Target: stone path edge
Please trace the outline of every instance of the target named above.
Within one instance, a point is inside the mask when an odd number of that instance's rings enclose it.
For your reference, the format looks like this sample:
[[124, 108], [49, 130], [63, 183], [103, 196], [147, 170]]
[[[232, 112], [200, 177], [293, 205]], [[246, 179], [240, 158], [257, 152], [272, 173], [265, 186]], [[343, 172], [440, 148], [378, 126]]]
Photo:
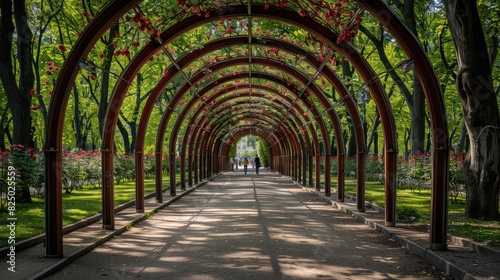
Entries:
[[[448, 234], [448, 238], [451, 242], [456, 244], [462, 247], [471, 249], [478, 252], [483, 253], [496, 258], [500, 258], [500, 250], [498, 249], [486, 246], [483, 244], [479, 243], [467, 238], [459, 237]], [[380, 212], [380, 213], [384, 213], [385, 209], [382, 207], [372, 203], [366, 202], [365, 205]], [[355, 202], [356, 198], [353, 196], [345, 194], [345, 198]]]
[[[474, 279], [479, 279], [432, 251], [419, 244], [399, 235], [391, 230], [391, 227], [387, 227], [373, 220], [366, 218], [362, 212], [358, 212], [349, 208], [345, 203], [338, 202], [318, 191], [295, 182], [300, 187], [305, 191], [309, 192], [317, 196], [325, 202], [352, 216], [377, 231], [383, 234], [411, 252], [421, 257], [438, 268], [440, 270], [457, 279], [469, 280]], [[42, 279], [54, 273], [67, 265], [77, 258], [85, 254], [114, 237], [121, 234], [126, 231], [129, 227], [146, 219], [153, 213], [164, 208], [212, 180], [219, 175], [216, 175], [211, 178], [196, 185], [171, 198], [167, 201], [144, 213], [139, 217], [120, 227], [110, 232], [106, 236], [95, 241], [90, 245], [74, 252], [67, 256], [62, 258], [56, 263], [27, 279]], [[500, 251], [483, 245], [464, 238], [449, 236], [449, 239], [453, 242], [480, 252], [494, 256], [500, 256]], [[68, 233], [96, 222], [100, 221], [100, 215], [95, 215], [79, 222], [68, 226], [64, 228], [64, 234]], [[25, 240], [24, 250], [44, 241], [44, 234]], [[116, 207], [115, 212], [119, 213], [119, 211], [135, 205], [135, 199]], [[383, 212], [383, 208], [376, 205], [372, 205], [368, 203], [367, 207]], [[356, 199], [346, 195], [351, 201]], [[154, 193], [144, 198], [153, 197]]]
[[328, 204], [330, 204], [347, 214], [351, 215], [363, 223], [393, 240], [411, 252], [421, 257], [442, 271], [453, 277], [455, 279], [461, 279], [466, 280], [479, 279], [457, 266], [428, 249], [404, 237], [400, 236], [396, 232], [391, 231], [390, 227], [387, 227], [365, 217], [362, 212], [357, 212], [351, 209], [342, 203], [333, 200], [322, 193], [304, 186], [299, 185], [304, 190], [316, 195]]
[[[74, 252], [69, 255], [62, 258], [57, 262], [49, 267], [30, 277], [29, 280], [33, 280], [42, 279], [54, 273], [67, 265], [77, 258], [85, 254], [114, 237], [128, 230], [129, 226], [136, 224], [150, 217], [152, 213], [154, 213], [166, 207], [205, 184], [207, 180], [192, 187], [187, 189], [174, 197], [172, 197], [167, 201], [148, 211], [141, 214], [141, 216], [118, 228], [109, 232], [106, 236], [95, 241], [88, 246]], [[135, 200], [116, 207], [115, 211], [135, 205]], [[88, 222], [83, 222], [85, 223], [82, 227], [89, 224]], [[213, 179], [211, 177], [208, 181]]]

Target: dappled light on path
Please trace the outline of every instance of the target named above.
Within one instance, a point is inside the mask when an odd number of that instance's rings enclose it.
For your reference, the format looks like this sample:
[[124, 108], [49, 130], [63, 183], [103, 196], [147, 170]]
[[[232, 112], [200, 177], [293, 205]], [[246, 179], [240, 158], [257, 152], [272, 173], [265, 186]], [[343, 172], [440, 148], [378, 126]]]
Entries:
[[376, 232], [303, 190], [288, 179], [271, 172], [244, 175], [238, 172], [228, 172], [195, 191], [88, 254], [54, 275], [49, 279], [117, 279], [126, 278], [157, 279], [370, 279], [432, 279], [433, 267], [419, 258], [409, 254]]

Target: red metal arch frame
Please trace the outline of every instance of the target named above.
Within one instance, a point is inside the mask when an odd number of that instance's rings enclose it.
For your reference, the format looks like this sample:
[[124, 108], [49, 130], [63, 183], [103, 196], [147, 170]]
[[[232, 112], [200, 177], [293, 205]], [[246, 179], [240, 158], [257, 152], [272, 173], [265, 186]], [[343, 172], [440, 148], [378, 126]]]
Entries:
[[[270, 66], [288, 73], [293, 76], [299, 78], [305, 85], [308, 80], [305, 76], [281, 63], [276, 61], [254, 57], [252, 62], [255, 64], [261, 64]], [[224, 61], [224, 63], [215, 64], [209, 68], [213, 72], [217, 71], [220, 66], [226, 67], [246, 63], [246, 60], [242, 58], [236, 58]], [[329, 171], [329, 159], [330, 155], [329, 148], [329, 140], [327, 136], [326, 129], [320, 126], [323, 136], [323, 140], [325, 144], [325, 169]], [[338, 140], [341, 133], [340, 123], [337, 117], [333, 110], [325, 110], [327, 111], [334, 126], [337, 137]], [[332, 107], [328, 100], [324, 97], [319, 89], [313, 87], [312, 90], [323, 105], [324, 107], [332, 109]], [[327, 196], [329, 194], [329, 174], [325, 174], [325, 183]], [[171, 171], [175, 163], [176, 162], [171, 162]], [[171, 133], [172, 137], [176, 137], [177, 133]], [[175, 143], [175, 139], [171, 139], [169, 143]], [[171, 186], [175, 185], [174, 181], [171, 181]], [[196, 74], [191, 81], [196, 80]], [[319, 112], [313, 112], [317, 115], [320, 115]], [[200, 73], [200, 79], [204, 76]], [[253, 78], [257, 76], [257, 74], [253, 74]], [[319, 180], [316, 185], [319, 188]], [[170, 177], [175, 179], [175, 175]], [[171, 150], [170, 152], [171, 156], [173, 153]], [[342, 145], [341, 141], [338, 146]], [[172, 107], [175, 107], [175, 102]], [[239, 75], [237, 76], [241, 77], [243, 76]]]
[[[240, 73], [240, 74], [223, 78], [211, 83], [211, 84], [200, 90], [200, 93], [208, 92], [211, 89], [217, 84], [221, 84], [228, 81], [238, 79], [249, 76], [249, 73]], [[165, 133], [165, 129], [167, 122], [167, 118], [163, 118], [158, 129], [157, 148], [161, 150], [161, 143]], [[286, 81], [284, 81], [272, 76], [268, 76], [267, 74], [253, 73], [253, 77], [264, 77], [267, 79], [272, 80], [276, 83], [281, 83], [282, 85], [286, 85]], [[317, 181], [316, 185], [319, 186], [319, 174], [316, 175]], [[171, 186], [175, 186], [176, 182], [172, 180], [170, 183]], [[175, 143], [174, 139], [170, 139], [170, 143]], [[177, 135], [176, 130], [170, 135]], [[171, 178], [175, 178], [175, 174], [171, 174]], [[157, 154], [163, 153], [159, 150], [157, 150]], [[327, 134], [323, 133], [323, 140]], [[171, 150], [169, 154], [176, 154]], [[226, 66], [221, 64], [221, 68]], [[162, 189], [160, 186], [156, 189]], [[195, 80], [194, 76], [191, 80]], [[317, 163], [319, 167], [319, 160], [317, 162]], [[316, 111], [316, 115], [320, 115], [317, 113]], [[314, 134], [314, 131], [311, 132]], [[215, 68], [212, 70], [216, 70]], [[173, 149], [172, 147], [169, 149]], [[331, 121], [334, 122], [334, 120]]]
[[[168, 112], [163, 116], [158, 128], [157, 139], [157, 148], [156, 152], [157, 156], [163, 154], [161, 149], [166, 126], [169, 118], [171, 114]], [[218, 85], [233, 80], [240, 79], [246, 76], [240, 73], [240, 74], [232, 76], [225, 77], [213, 82], [197, 92], [201, 95], [204, 95], [205, 92], [207, 92]], [[175, 106], [180, 98], [181, 94], [174, 97], [171, 101], [171, 105]], [[279, 82], [282, 84], [287, 84], [282, 80], [278, 80], [277, 78], [268, 76], [267, 78], [272, 80], [275, 82]], [[203, 75], [196, 75], [192, 77], [192, 82], [203, 78]], [[179, 92], [187, 91], [190, 87], [184, 87], [183, 89], [179, 90]], [[161, 180], [157, 181], [157, 190], [163, 189], [158, 184]], [[171, 181], [170, 184], [175, 185], [175, 181]], [[224, 65], [219, 65], [220, 67], [224, 67]], [[256, 77], [259, 75], [255, 74], [253, 75]], [[157, 166], [158, 170], [161, 167]]]
[[[137, 166], [136, 173], [137, 183], [136, 200], [139, 201], [143, 195], [143, 157], [142, 150], [144, 145], [145, 129], [154, 104], [158, 96], [166, 84], [166, 81], [170, 80], [174, 75], [178, 73], [178, 69], [173, 66], [168, 69], [168, 75], [159, 82], [157, 86], [153, 89], [152, 93], [148, 99], [140, 121], [137, 140], [136, 161]], [[215, 41], [205, 45], [203, 49], [197, 50], [190, 53], [178, 61], [176, 65], [186, 65], [213, 50], [228, 46], [246, 43], [247, 38], [239, 36], [240, 37], [233, 37]], [[263, 43], [273, 46], [277, 46], [281, 43], [283, 43], [285, 49], [297, 51], [298, 54], [304, 55], [309, 62], [319, 68], [319, 63], [316, 58], [307, 53], [302, 49], [287, 42], [281, 40], [267, 39], [267, 43]], [[136, 203], [138, 213], [143, 210], [143, 203]], [[355, 106], [350, 97], [348, 101], [353, 109]], [[328, 68], [328, 76], [336, 76]], [[341, 84], [337, 78], [336, 84]], [[262, 44], [264, 44], [258, 40], [254, 40]], [[360, 123], [355, 127], [361, 127]], [[351, 114], [358, 116], [357, 111], [356, 114]], [[362, 140], [357, 142], [363, 142]]]
[[[338, 143], [338, 147], [342, 150], [338, 152], [339, 154], [343, 153], [343, 150], [342, 138], [337, 137], [337, 140], [341, 142]], [[340, 123], [338, 120], [334, 119], [333, 120], [332, 122], [337, 122], [336, 126], [340, 127]], [[315, 133], [313, 129], [310, 126], [309, 130], [310, 128], [311, 133]], [[300, 110], [300, 114], [303, 115], [303, 113], [301, 109], [299, 108], [300, 109], [295, 108], [295, 109]], [[335, 117], [335, 115], [333, 113], [329, 116], [331, 117]], [[295, 170], [292, 167], [292, 172], [293, 174]], [[318, 148], [319, 147], [316, 147], [316, 151]], [[339, 180], [344, 181], [339, 178]], [[326, 188], [325, 191], [328, 191]], [[326, 192], [327, 194], [328, 196], [328, 192]], [[305, 122], [309, 122], [309, 119], [308, 121]], [[337, 133], [339, 133], [338, 130]]]
[[[282, 126], [286, 135], [291, 137], [286, 137], [285, 141], [294, 144], [289, 146], [293, 147], [293, 149], [297, 154], [300, 149], [301, 137], [300, 133], [295, 133], [298, 131], [298, 127], [295, 123], [288, 120], [288, 118], [285, 120], [289, 123]], [[274, 119], [280, 120], [281, 119], [279, 115], [275, 116], [271, 116], [275, 118], [267, 117], [262, 117], [262, 122], [272, 125], [276, 126], [279, 124], [276, 122], [266, 122], [267, 119], [275, 120]], [[249, 125], [250, 133], [256, 134], [257, 130], [251, 130], [254, 128], [265, 130], [269, 130], [269, 127], [264, 126], [260, 127], [257, 123], [255, 126], [251, 127]], [[229, 149], [232, 142], [228, 143], [224, 142], [224, 138], [220, 138], [222, 143], [226, 143], [228, 147], [226, 151], [229, 152]], [[216, 132], [222, 124], [224, 122], [218, 122], [220, 123], [219, 127], [214, 128], [214, 135]], [[246, 115], [246, 113], [239, 113], [233, 116]], [[222, 156], [226, 156], [228, 155], [223, 153]], [[235, 127], [235, 130], [239, 129], [239, 127]], [[229, 97], [228, 99], [235, 98], [233, 97]], [[255, 95], [253, 95], [253, 98], [256, 98]], [[219, 103], [220, 106], [223, 103]], [[266, 106], [261, 104], [260, 106]], [[223, 113], [221, 111], [222, 115], [223, 117]]]
[[[285, 150], [287, 150], [283, 148], [285, 148], [285, 146], [281, 146], [280, 152], [281, 150]], [[282, 131], [281, 133], [278, 129], [278, 131], [274, 131], [273, 133], [280, 133], [281, 135]], [[281, 136], [280, 134], [280, 138], [283, 138], [282, 134]], [[274, 142], [280, 144], [282, 143], [276, 142]], [[275, 153], [274, 150], [273, 153]]]
[[[309, 136], [306, 132], [302, 134], [298, 134], [299, 136], [303, 135], [305, 138], [306, 150], [310, 155], [311, 149]], [[279, 95], [279, 92], [275, 89], [271, 87], [259, 86], [261, 85], [255, 86], [254, 84], [253, 89], [261, 89], [269, 91], [274, 92], [274, 94]], [[220, 93], [228, 93], [237, 88], [237, 86], [226, 88]], [[260, 94], [253, 94], [250, 92], [245, 93], [240, 93], [239, 97], [247, 95], [258, 96]], [[314, 131], [310, 122], [306, 121], [309, 131], [313, 133]], [[285, 99], [289, 102], [287, 103], [292, 103], [292, 100], [288, 96], [284, 97], [283, 95], [279, 97]], [[304, 113], [300, 107], [297, 107], [297, 111], [302, 117]], [[207, 103], [211, 103], [213, 98], [214, 99], [217, 97], [215, 96], [207, 99]], [[297, 117], [293, 114], [290, 115], [295, 119], [296, 119], [295, 123], [300, 123]], [[303, 182], [305, 186], [306, 183], [306, 178], [304, 176]], [[194, 115], [193, 119], [196, 119], [198, 112]], [[316, 139], [315, 143], [319, 142]], [[304, 166], [306, 165], [305, 161], [303, 165]], [[230, 99], [230, 97], [223, 100]], [[278, 102], [277, 100], [273, 102]], [[305, 132], [305, 129], [302, 131]], [[305, 169], [304, 172], [305, 175]]]
[[[46, 162], [46, 250], [47, 256], [62, 256], [62, 208], [61, 197], [62, 125], [71, 88], [77, 73], [77, 67], [80, 59], [86, 55], [97, 40], [115, 21], [141, 1], [124, 0], [111, 2], [90, 24], [88, 28], [83, 32], [64, 65], [56, 84], [49, 112], [49, 119], [46, 134], [45, 156]], [[407, 53], [415, 62], [415, 70], [423, 84], [424, 92], [427, 100], [431, 118], [431, 129], [433, 133], [433, 158], [431, 224], [431, 249], [440, 250], [446, 249], [447, 206], [447, 178], [446, 174], [449, 150], [447, 140], [448, 132], [443, 100], [439, 83], [433, 70], [418, 42], [404, 26], [398, 18], [380, 1], [355, 1], [360, 5], [375, 16], [395, 37]], [[349, 57], [364, 80], [369, 81], [376, 77], [373, 71], [362, 59], [349, 44], [341, 43], [339, 49], [344, 50], [343, 54]], [[386, 148], [386, 178], [389, 183], [386, 187], [394, 188], [395, 162], [395, 151], [394, 139], [395, 135], [384, 133]], [[264, 17], [277, 18], [283, 21], [294, 22], [308, 22], [304, 18], [288, 14], [285, 19], [283, 11], [273, 8], [268, 11], [260, 10], [255, 6], [252, 11]], [[109, 159], [110, 151], [103, 149], [103, 168], [112, 168], [112, 163]], [[376, 96], [382, 93], [380, 83], [375, 83], [370, 85], [371, 92]], [[335, 42], [335, 34], [319, 33], [331, 43]], [[394, 200], [386, 204], [386, 211], [394, 210]], [[122, 85], [117, 85], [115, 92], [123, 92], [127, 89]], [[229, 11], [217, 12], [217, 17], [226, 16]], [[135, 75], [133, 71], [123, 75], [125, 79]], [[383, 102], [378, 102], [381, 108], [391, 108]], [[117, 110], [121, 106], [114, 106], [110, 111]], [[312, 28], [318, 24], [312, 21]], [[392, 123], [384, 122], [390, 128]], [[384, 128], [385, 132], [394, 130]], [[234, 12], [229, 16], [238, 16]], [[391, 121], [391, 115], [386, 116]]]
[[[370, 87], [375, 94], [374, 99], [378, 106], [382, 121], [382, 125], [384, 129], [385, 141], [386, 174], [395, 174], [397, 153], [395, 139], [395, 128], [390, 105], [382, 88], [379, 82], [370, 84]], [[272, 16], [283, 17], [281, 20], [297, 25], [313, 33], [320, 29], [319, 36], [324, 38], [332, 44], [336, 50], [341, 52], [356, 64], [357, 63], [367, 68], [360, 68], [366, 72], [360, 74], [364, 77], [374, 73], [364, 59], [353, 49], [349, 45], [343, 46], [347, 51], [334, 45], [336, 41], [336, 35], [327, 30], [321, 28], [322, 26], [313, 21], [306, 25], [289, 20], [289, 18], [297, 17], [297, 15], [288, 11], [284, 11], [277, 13], [272, 8]], [[395, 224], [395, 176], [386, 176], [386, 200], [390, 203], [386, 203], [386, 224], [391, 225]], [[104, 127], [110, 127], [109, 133], [104, 133], [103, 142], [103, 150], [108, 151], [112, 149], [114, 138], [114, 130], [118, 114], [115, 110], [111, 110], [113, 117], [107, 116], [108, 124]], [[190, 18], [187, 20], [177, 25], [161, 34], [161, 38], [166, 38], [175, 37], [173, 34], [184, 31], [189, 28], [184, 27], [186, 23], [192, 24], [191, 28], [210, 20], [194, 21]], [[108, 209], [113, 202], [113, 181], [108, 179], [103, 181], [103, 185], [110, 184], [103, 193], [104, 206], [108, 205]], [[103, 153], [103, 170], [104, 178], [111, 178], [112, 170], [112, 155], [109, 153]], [[103, 223], [105, 228], [113, 228], [114, 220], [112, 209], [103, 210]], [[137, 68], [130, 66], [135, 63], [131, 62], [121, 77], [135, 76]], [[231, 7], [231, 13], [237, 13], [231, 16], [237, 17], [239, 12], [243, 17], [246, 9], [239, 6]], [[364, 191], [358, 191], [358, 195], [363, 197], [359, 199], [358, 206], [358, 211], [364, 211]], [[252, 5], [254, 15], [259, 14], [254, 11], [260, 9], [259, 13], [265, 13], [267, 18], [266, 9], [261, 5]], [[110, 104], [110, 108], [120, 107], [123, 99], [123, 93], [121, 98], [112, 98], [115, 104]], [[330, 152], [325, 153], [325, 165], [329, 165]], [[329, 188], [329, 172], [325, 176], [325, 183]], [[129, 85], [122, 85], [124, 89], [113, 91], [116, 92], [125, 92]], [[173, 154], [170, 157], [172, 167], [175, 164]], [[319, 186], [319, 174], [316, 175], [316, 185]], [[145, 52], [142, 51], [137, 57], [143, 57]], [[316, 164], [319, 165], [320, 161], [316, 156]], [[329, 36], [334, 36], [333, 40], [329, 40]], [[360, 182], [365, 181], [361, 177]], [[154, 45], [158, 48], [158, 43]], [[359, 158], [364, 160], [364, 156]], [[325, 167], [329, 171], [329, 166]], [[365, 175], [360, 172], [360, 176]], [[323, 128], [320, 132], [324, 133]]]
[[[191, 126], [194, 136], [195, 137], [197, 137], [197, 134], [201, 134], [203, 133], [200, 128], [205, 126], [206, 123], [210, 121], [207, 117], [206, 115], [202, 115], [201, 114], [202, 112], [203, 111], [199, 110], [194, 114], [192, 119], [195, 120], [195, 124]], [[190, 144], [189, 150], [192, 151], [194, 145], [197, 149], [198, 144], [194, 144], [193, 142], [188, 143]], [[190, 152], [193, 156], [194, 157], [196, 157], [197, 153], [195, 151], [194, 153]], [[191, 173], [191, 170], [187, 171]], [[199, 118], [198, 117], [198, 115], [201, 115]], [[196, 123], [197, 118], [198, 120]], [[183, 139], [186, 140], [186, 138]]]

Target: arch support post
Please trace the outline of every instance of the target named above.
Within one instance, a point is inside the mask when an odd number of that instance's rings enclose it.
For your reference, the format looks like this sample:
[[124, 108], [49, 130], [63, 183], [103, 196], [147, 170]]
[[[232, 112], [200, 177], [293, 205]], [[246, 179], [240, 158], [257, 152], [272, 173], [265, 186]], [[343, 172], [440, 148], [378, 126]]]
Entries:
[[390, 227], [394, 227], [396, 223], [396, 193], [397, 185], [396, 187], [397, 177], [396, 169], [397, 161], [397, 150], [391, 149], [385, 152], [385, 225]]
[[331, 196], [331, 173], [330, 169], [331, 161], [331, 156], [328, 152], [328, 154], [325, 154], [324, 158], [325, 174], [325, 188], [324, 193], [325, 191], [325, 196]]
[[136, 202], [135, 200], [136, 208], [136, 212], [139, 213], [144, 213], [144, 157], [141, 151], [136, 151], [135, 157], [136, 163]]
[[363, 151], [359, 151], [357, 155], [357, 173], [356, 171], [357, 179], [357, 189], [356, 193], [357, 199], [356, 198], [357, 204], [357, 211], [360, 212], [365, 212], [366, 208], [365, 207], [365, 169], [364, 169], [366, 158], [366, 154], [364, 153], [364, 149], [363, 147]]
[[337, 201], [340, 202], [344, 202], [345, 182], [345, 158], [344, 153], [342, 153], [337, 155], [337, 173], [338, 179], [337, 184]]
[[176, 196], [176, 155], [174, 152], [170, 151], [169, 156], [169, 163], [170, 188], [169, 186], [171, 196]]
[[185, 165], [186, 158], [185, 154], [181, 154], [180, 157], [180, 179], [181, 191], [185, 191], [186, 189], [186, 163]]
[[163, 203], [163, 189], [162, 185], [163, 175], [163, 162], [162, 153], [160, 152], [156, 152], [155, 155], [155, 161], [156, 165], [155, 172], [155, 192], [156, 202], [159, 203]]
[[102, 228], [109, 230], [114, 230], [114, 194], [113, 153], [112, 149], [103, 149], [102, 154], [102, 178], [103, 182], [102, 189], [102, 219], [103, 223]]
[[62, 156], [60, 150], [45, 150], [45, 169], [46, 173], [45, 184], [45, 207], [46, 223], [45, 221], [46, 233], [45, 239], [46, 253], [46, 257], [63, 257], [63, 246], [62, 205], [62, 181], [57, 179], [62, 177]]
[[[432, 189], [433, 194], [431, 197], [431, 213], [430, 236], [430, 246], [432, 250], [442, 251], [447, 250], [447, 237], [448, 215], [448, 182], [447, 178], [448, 174], [447, 169], [442, 166], [449, 166], [449, 151], [446, 149], [435, 148], [432, 157], [432, 163], [436, 168], [433, 169], [432, 178], [431, 180], [432, 186], [439, 186]], [[447, 165], [443, 165], [444, 162]]]

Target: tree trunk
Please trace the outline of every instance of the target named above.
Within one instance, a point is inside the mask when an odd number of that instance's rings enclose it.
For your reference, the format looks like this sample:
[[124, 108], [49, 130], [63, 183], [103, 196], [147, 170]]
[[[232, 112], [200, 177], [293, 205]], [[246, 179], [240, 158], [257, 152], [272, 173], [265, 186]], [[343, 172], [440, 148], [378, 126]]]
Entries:
[[[34, 76], [32, 66], [33, 59], [31, 50], [32, 34], [28, 24], [24, 0], [13, 1], [7, 0], [1, 0], [0, 5], [0, 76], [7, 98], [12, 117], [13, 127], [12, 144], [22, 145], [26, 149], [34, 144], [32, 140], [32, 133], [31, 112], [30, 107], [32, 98], [30, 93], [33, 88], [34, 80]], [[17, 44], [17, 49], [15, 52], [17, 56], [19, 68], [19, 81], [13, 69], [15, 64], [12, 60], [13, 51], [12, 47], [14, 40]], [[29, 190], [21, 189], [22, 194], [19, 200], [25, 202], [30, 202], [31, 198]], [[12, 21], [12, 15], [15, 19], [15, 32], [16, 36], [14, 39], [14, 25]]]
[[491, 67], [484, 67], [490, 65], [486, 43], [477, 9], [476, 1], [470, 0], [445, 0], [446, 14], [453, 39], [458, 62], [457, 88], [464, 110], [465, 123], [470, 141], [470, 146], [464, 162], [464, 172], [466, 187], [466, 213], [469, 217], [484, 220], [500, 220], [499, 208], [500, 172], [500, 125], [499, 109], [493, 88]]
[[83, 137], [82, 128], [83, 126], [81, 120], [82, 120], [80, 110], [80, 104], [79, 91], [78, 89], [75, 85], [73, 88], [74, 105], [73, 126], [75, 135], [75, 139], [76, 147], [78, 148], [85, 149], [86, 142], [85, 144], [83, 141]]
[[455, 152], [457, 155], [461, 153], [465, 150], [466, 145], [467, 129], [465, 125], [465, 120], [462, 124], [459, 139]]
[[[120, 119], [118, 119], [117, 126], [122, 136], [122, 137], [124, 144], [124, 149], [126, 154], [130, 154], [131, 153], [130, 146], [129, 135], [128, 131], [125, 127]], [[115, 149], [116, 151], [116, 146]]]
[[[25, 1], [14, 1], [14, 13], [12, 9], [13, 2], [8, 0], [2, 0], [0, 5], [1, 13], [0, 44], [0, 77], [6, 93], [8, 101], [8, 106], [11, 110], [13, 125], [13, 144], [20, 144], [27, 148], [32, 143], [31, 138], [31, 117], [30, 113], [31, 97], [30, 92], [33, 87], [34, 79], [32, 67], [31, 39], [32, 35], [28, 25], [25, 7]], [[12, 46], [14, 30], [14, 25], [12, 21], [12, 15], [14, 15], [16, 23], [16, 30], [17, 50], [19, 66], [19, 86], [13, 70], [12, 51]]]
[[6, 148], [5, 143], [6, 125], [6, 121], [8, 108], [6, 106], [3, 111], [0, 117], [0, 150], [5, 150]]
[[103, 135], [105, 120], [106, 113], [108, 104], [109, 94], [110, 75], [109, 73], [111, 66], [114, 54], [115, 47], [112, 43], [113, 39], [115, 33], [118, 32], [119, 28], [117, 23], [110, 28], [109, 35], [108, 45], [105, 52], [106, 56], [102, 68], [106, 70], [101, 72], [102, 76], [100, 94], [99, 106], [98, 110], [99, 128], [101, 138], [102, 140]]
[[349, 157], [353, 157], [356, 156], [356, 143], [354, 126], [351, 125], [349, 128], [349, 135], [350, 135], [348, 143], [347, 151], [346, 155]]
[[[417, 154], [424, 153], [425, 125], [425, 102], [424, 93], [420, 82], [415, 72], [413, 75], [413, 88], [412, 101], [410, 109], [411, 117], [410, 144], [411, 142], [411, 154], [415, 155]], [[411, 32], [418, 38], [417, 26], [415, 16], [415, 0], [406, 0], [404, 2], [402, 10], [406, 25]]]

